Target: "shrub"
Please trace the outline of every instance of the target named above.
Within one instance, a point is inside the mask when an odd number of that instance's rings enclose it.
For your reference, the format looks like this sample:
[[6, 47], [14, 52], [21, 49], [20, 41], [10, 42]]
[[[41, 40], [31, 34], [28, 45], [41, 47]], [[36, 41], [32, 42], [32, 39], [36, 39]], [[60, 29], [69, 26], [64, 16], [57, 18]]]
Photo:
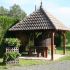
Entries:
[[10, 46], [15, 47], [20, 47], [21, 44], [19, 43], [21, 43], [19, 39], [15, 38], [6, 38], [5, 40], [5, 44], [9, 46], [10, 48]]
[[7, 61], [11, 61], [14, 60], [20, 56], [20, 53], [16, 52], [7, 52], [9, 53], [5, 53], [3, 58], [3, 62], [6, 63]]

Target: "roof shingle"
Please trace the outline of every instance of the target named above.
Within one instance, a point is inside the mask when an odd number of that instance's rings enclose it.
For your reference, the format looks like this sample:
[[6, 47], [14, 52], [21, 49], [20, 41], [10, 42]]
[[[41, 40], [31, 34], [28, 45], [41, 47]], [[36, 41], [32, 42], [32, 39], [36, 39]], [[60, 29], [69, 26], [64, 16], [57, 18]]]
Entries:
[[52, 15], [44, 10], [41, 6], [40, 9], [39, 9], [31, 14], [31, 15], [28, 16], [23, 20], [13, 26], [8, 30], [12, 31], [23, 30], [38, 30], [42, 29], [42, 30], [46, 29], [50, 29], [61, 30], [68, 30], [68, 28], [66, 27], [58, 20]]

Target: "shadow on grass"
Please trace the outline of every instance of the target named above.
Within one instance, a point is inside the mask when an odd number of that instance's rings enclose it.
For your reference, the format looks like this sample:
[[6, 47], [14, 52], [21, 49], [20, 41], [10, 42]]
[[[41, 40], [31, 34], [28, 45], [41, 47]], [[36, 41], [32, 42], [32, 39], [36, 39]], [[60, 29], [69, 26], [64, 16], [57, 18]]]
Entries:
[[3, 59], [0, 59], [0, 70], [7, 70], [8, 68], [4, 62], [3, 64]]
[[6, 66], [6, 64], [2, 62], [0, 62], [0, 66]]
[[3, 58], [0, 58], [0, 66], [4, 66], [7, 65], [3, 62]]

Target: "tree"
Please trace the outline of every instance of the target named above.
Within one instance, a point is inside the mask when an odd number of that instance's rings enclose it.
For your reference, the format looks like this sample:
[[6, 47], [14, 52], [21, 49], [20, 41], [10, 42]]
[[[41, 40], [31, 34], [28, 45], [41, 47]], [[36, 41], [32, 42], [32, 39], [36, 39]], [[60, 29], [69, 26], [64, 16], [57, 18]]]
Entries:
[[14, 4], [11, 8], [9, 14], [15, 18], [19, 20], [22, 20], [26, 15], [26, 13], [21, 9], [19, 5]]
[[2, 6], [0, 8], [0, 15], [8, 15], [9, 12], [8, 9], [7, 9]]
[[56, 47], [60, 47], [62, 43], [62, 38], [61, 33], [57, 33], [55, 37], [54, 44], [55, 42]]
[[15, 23], [16, 23], [17, 20], [11, 17], [7, 16], [0, 16], [0, 45], [6, 32], [10, 27], [11, 26]]
[[70, 32], [67, 32], [66, 35], [67, 42], [65, 43], [70, 44]]
[[[0, 57], [2, 57], [5, 51], [5, 43], [4, 45], [5, 36], [8, 35], [9, 36], [11, 34], [7, 33], [9, 28], [16, 23], [20, 21], [19, 20], [23, 19], [26, 15], [26, 13], [22, 10], [21, 9], [19, 5], [15, 5], [11, 7], [10, 11], [9, 11], [3, 7], [0, 7], [0, 49], [1, 53], [0, 51]], [[2, 16], [1, 17], [1, 15], [2, 15]]]
[[7, 31], [10, 27], [11, 26], [16, 23], [16, 19], [13, 18], [8, 16], [0, 16], [0, 57], [2, 57], [5, 51], [5, 47], [4, 42], [5, 38], [4, 38]]

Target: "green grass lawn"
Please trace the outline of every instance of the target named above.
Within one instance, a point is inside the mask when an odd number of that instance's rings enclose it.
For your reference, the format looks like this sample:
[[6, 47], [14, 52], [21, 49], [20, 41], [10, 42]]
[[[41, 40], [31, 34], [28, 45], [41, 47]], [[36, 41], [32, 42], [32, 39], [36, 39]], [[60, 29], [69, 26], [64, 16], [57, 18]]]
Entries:
[[[21, 59], [20, 61], [20, 65], [26, 65], [24, 66], [28, 65], [32, 65], [43, 64], [48, 64], [54, 62], [56, 61], [52, 61], [39, 60], [25, 60]], [[56, 62], [59, 61], [63, 61], [70, 60], [70, 46], [66, 46], [66, 56], [63, 57], [58, 60], [57, 59]], [[56, 54], [63, 54], [63, 47], [58, 47], [56, 50]]]
[[70, 60], [70, 56], [66, 56], [64, 57], [63, 57], [56, 61], [66, 61]]
[[[65, 61], [70, 60], [70, 46], [66, 46], [66, 56], [63, 57], [56, 61]], [[63, 54], [63, 47], [57, 47], [56, 54]]]
[[[56, 52], [56, 54], [63, 54], [63, 47], [57, 47]], [[66, 55], [70, 55], [70, 46], [66, 46]]]
[[[20, 59], [20, 65], [28, 66], [29, 65], [35, 65], [44, 64], [48, 64], [54, 62], [63, 61], [70, 60], [70, 46], [66, 46], [66, 56], [63, 57], [58, 60], [54, 61], [50, 61], [42, 60], [28, 60]], [[56, 54], [63, 54], [63, 47], [58, 47], [56, 50]]]
[[50, 62], [45, 60], [28, 60], [20, 59], [19, 61], [21, 62], [19, 64], [22, 66], [29, 66], [36, 65], [49, 64], [51, 61]]

